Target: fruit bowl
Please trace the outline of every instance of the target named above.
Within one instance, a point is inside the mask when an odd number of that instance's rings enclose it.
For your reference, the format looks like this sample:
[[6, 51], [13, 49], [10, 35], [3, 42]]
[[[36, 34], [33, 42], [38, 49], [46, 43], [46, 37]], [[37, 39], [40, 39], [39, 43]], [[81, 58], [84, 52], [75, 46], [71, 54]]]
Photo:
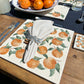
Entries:
[[45, 10], [45, 8], [38, 10], [32, 9], [32, 7], [27, 8], [29, 9], [24, 9], [19, 6], [18, 1], [19, 0], [12, 0], [12, 5], [18, 9], [22, 11], [29, 12], [42, 12], [47, 11], [52, 9], [58, 4], [58, 0], [55, 0], [52, 6], [53, 7], [47, 8]]

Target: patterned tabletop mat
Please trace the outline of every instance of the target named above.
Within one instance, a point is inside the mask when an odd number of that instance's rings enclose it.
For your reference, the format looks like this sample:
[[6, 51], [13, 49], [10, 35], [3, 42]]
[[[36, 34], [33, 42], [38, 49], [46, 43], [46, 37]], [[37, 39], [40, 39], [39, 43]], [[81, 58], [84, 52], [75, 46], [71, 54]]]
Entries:
[[39, 13], [35, 13], [35, 14], [45, 16], [59, 19], [64, 20], [66, 19], [68, 13], [70, 8], [65, 6], [60, 5], [56, 5], [53, 9], [48, 11]]
[[51, 33], [42, 43], [38, 45], [38, 48], [36, 53], [33, 59], [29, 60], [27, 63], [23, 63], [22, 60], [23, 55], [25, 51], [26, 44], [24, 42], [25, 37], [24, 33], [28, 28], [29, 27], [33, 25], [33, 21], [28, 19], [29, 20], [27, 20], [12, 34], [0, 47], [0, 57], [9, 61], [10, 62], [15, 64], [35, 74], [48, 80], [49, 81], [53, 82], [54, 83], [59, 84], [60, 82], [64, 67], [68, 54], [70, 47], [74, 32], [74, 31], [63, 28], [57, 27], [58, 26], [53, 26], [54, 30], [55, 31]]
[[84, 52], [84, 35], [78, 34], [77, 33], [74, 43], [74, 48], [81, 50], [83, 50]]

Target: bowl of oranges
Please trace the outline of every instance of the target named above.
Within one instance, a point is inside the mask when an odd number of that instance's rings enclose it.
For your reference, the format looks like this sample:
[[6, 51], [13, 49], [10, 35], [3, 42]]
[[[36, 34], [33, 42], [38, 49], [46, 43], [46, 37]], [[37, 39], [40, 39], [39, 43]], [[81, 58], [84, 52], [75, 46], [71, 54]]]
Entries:
[[53, 9], [58, 3], [58, 0], [12, 0], [12, 3], [17, 9], [28, 12], [41, 12]]

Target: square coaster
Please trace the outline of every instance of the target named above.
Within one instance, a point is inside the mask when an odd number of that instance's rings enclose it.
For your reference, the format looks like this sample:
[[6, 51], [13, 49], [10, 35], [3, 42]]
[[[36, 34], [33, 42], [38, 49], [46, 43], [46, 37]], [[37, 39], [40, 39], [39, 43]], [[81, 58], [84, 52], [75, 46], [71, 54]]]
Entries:
[[84, 52], [84, 35], [78, 34], [77, 33], [74, 44], [74, 48], [81, 50], [83, 50]]
[[68, 13], [70, 8], [65, 6], [60, 5], [56, 5], [53, 9], [48, 11], [43, 12], [39, 13], [41, 12], [37, 13], [34, 13], [38, 15], [45, 16], [55, 18], [63, 20], [65, 20], [66, 17]]

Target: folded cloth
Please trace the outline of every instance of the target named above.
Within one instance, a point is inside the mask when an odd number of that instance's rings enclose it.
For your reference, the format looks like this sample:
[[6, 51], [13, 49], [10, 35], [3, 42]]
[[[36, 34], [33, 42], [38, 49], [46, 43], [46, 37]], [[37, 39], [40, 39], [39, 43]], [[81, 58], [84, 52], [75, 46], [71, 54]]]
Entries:
[[[45, 38], [46, 40], [46, 38], [50, 33], [54, 31], [53, 25], [53, 21], [47, 20], [36, 20], [35, 22], [34, 20], [33, 27], [30, 27], [28, 30], [30, 34], [30, 36], [29, 37], [33, 37], [34, 38], [32, 41], [32, 38], [31, 39], [26, 50], [25, 49], [25, 53], [23, 61], [26, 62], [27, 62], [34, 57], [37, 50], [38, 44], [39, 42], [34, 41], [34, 39], [38, 39], [39, 39], [41, 43]], [[36, 37], [37, 38], [35, 38], [35, 37]]]

